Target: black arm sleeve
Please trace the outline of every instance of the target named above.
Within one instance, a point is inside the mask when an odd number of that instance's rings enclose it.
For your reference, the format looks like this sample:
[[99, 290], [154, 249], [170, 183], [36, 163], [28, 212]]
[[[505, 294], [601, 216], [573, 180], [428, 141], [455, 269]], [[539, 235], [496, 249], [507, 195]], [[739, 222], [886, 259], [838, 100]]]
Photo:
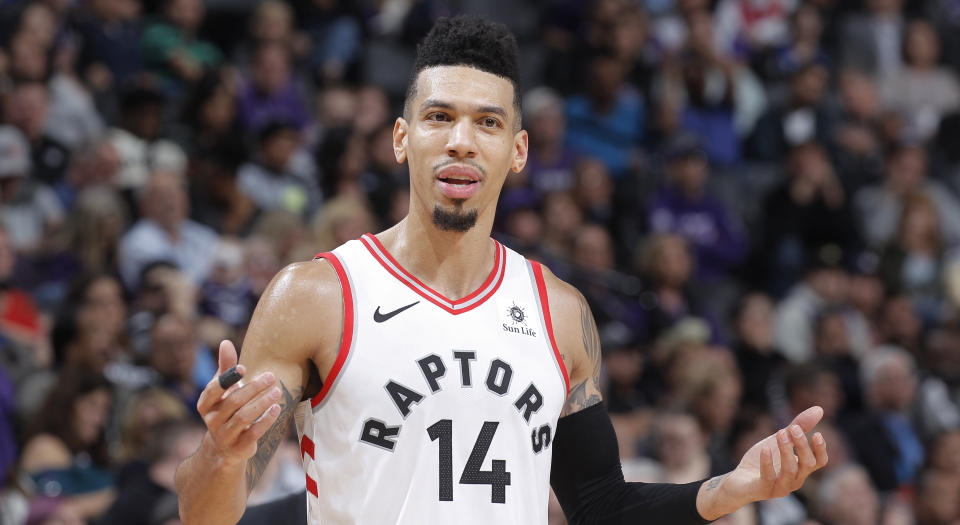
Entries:
[[559, 420], [553, 444], [551, 483], [570, 525], [592, 524], [599, 525], [641, 524], [646, 525], [701, 525], [708, 522], [699, 515], [696, 506], [696, 496], [703, 481], [685, 484], [645, 483], [627, 483], [624, 479], [619, 458], [616, 436], [611, 422], [603, 404], [597, 404]]

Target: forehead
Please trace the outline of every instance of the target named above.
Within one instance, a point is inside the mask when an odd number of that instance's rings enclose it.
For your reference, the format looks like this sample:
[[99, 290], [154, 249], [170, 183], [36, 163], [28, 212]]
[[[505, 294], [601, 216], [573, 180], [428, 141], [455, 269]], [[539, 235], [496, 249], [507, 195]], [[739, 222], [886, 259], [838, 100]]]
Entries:
[[425, 100], [435, 100], [456, 105], [473, 106], [500, 106], [508, 112], [513, 112], [514, 88], [509, 79], [468, 66], [433, 66], [422, 70], [418, 75], [416, 81], [416, 94], [413, 100], [416, 111]]

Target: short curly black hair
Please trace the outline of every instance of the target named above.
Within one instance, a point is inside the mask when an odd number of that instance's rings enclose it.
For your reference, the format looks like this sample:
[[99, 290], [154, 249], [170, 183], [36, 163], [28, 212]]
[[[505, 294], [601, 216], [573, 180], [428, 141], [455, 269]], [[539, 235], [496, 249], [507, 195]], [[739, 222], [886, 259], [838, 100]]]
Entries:
[[518, 47], [515, 37], [505, 25], [474, 15], [459, 15], [454, 17], [438, 19], [433, 27], [417, 48], [417, 54], [408, 84], [403, 114], [407, 115], [407, 104], [416, 96], [416, 81], [419, 74], [424, 69], [435, 66], [469, 66], [505, 78], [512, 83], [514, 90], [514, 104], [519, 122], [520, 108], [520, 94], [518, 56]]

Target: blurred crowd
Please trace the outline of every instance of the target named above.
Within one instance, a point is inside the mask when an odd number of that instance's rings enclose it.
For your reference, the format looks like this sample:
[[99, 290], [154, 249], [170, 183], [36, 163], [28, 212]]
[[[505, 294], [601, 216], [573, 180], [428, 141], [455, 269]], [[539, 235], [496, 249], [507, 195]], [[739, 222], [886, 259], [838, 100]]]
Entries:
[[[751, 445], [812, 404], [822, 405], [831, 463], [793, 496], [746, 507], [723, 521], [747, 525], [956, 525], [960, 515], [960, 0], [0, 0], [0, 523], [12, 525], [172, 525], [178, 523], [172, 472], [198, 445], [203, 429], [195, 410], [197, 395], [216, 370], [216, 348], [222, 338], [240, 342], [259, 295], [280, 267], [397, 223], [408, 212], [408, 173], [394, 161], [391, 131], [400, 111], [416, 44], [438, 17], [471, 11], [508, 24], [520, 43], [524, 127], [531, 135], [527, 169], [505, 181], [494, 235], [510, 247], [542, 262], [585, 294], [597, 318], [604, 351], [604, 390], [628, 480], [686, 482], [728, 471]], [[250, 502], [275, 501], [305, 487], [296, 435], [291, 432]], [[551, 522], [563, 522], [554, 503]]]

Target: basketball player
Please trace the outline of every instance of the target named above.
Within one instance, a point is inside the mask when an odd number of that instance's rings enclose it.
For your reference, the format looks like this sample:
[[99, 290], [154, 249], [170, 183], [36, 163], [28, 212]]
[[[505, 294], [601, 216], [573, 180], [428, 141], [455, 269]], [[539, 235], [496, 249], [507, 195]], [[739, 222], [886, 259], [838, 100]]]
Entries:
[[505, 27], [477, 18], [441, 19], [419, 47], [403, 114], [394, 127], [395, 159], [410, 166], [410, 214], [393, 228], [349, 242], [312, 260], [282, 269], [264, 293], [249, 326], [238, 368], [235, 348], [227, 341], [220, 346], [220, 374], [243, 374], [244, 380], [225, 391], [216, 377], [210, 381], [197, 405], [208, 429], [200, 449], [180, 466], [176, 479], [184, 524], [234, 524], [242, 515], [246, 499], [293, 420], [297, 423], [306, 478], [308, 515], [310, 524], [545, 524], [551, 484], [570, 523], [700, 523], [723, 516], [750, 502], [787, 495], [828, 460], [822, 435], [805, 436], [823, 415], [819, 406], [806, 410], [788, 427], [756, 444], [730, 474], [684, 485], [625, 483], [620, 468], [616, 438], [599, 392], [600, 344], [594, 319], [582, 295], [535, 262], [526, 259], [490, 238], [497, 199], [508, 172], [521, 172], [527, 159], [528, 138], [520, 123], [516, 41]]

